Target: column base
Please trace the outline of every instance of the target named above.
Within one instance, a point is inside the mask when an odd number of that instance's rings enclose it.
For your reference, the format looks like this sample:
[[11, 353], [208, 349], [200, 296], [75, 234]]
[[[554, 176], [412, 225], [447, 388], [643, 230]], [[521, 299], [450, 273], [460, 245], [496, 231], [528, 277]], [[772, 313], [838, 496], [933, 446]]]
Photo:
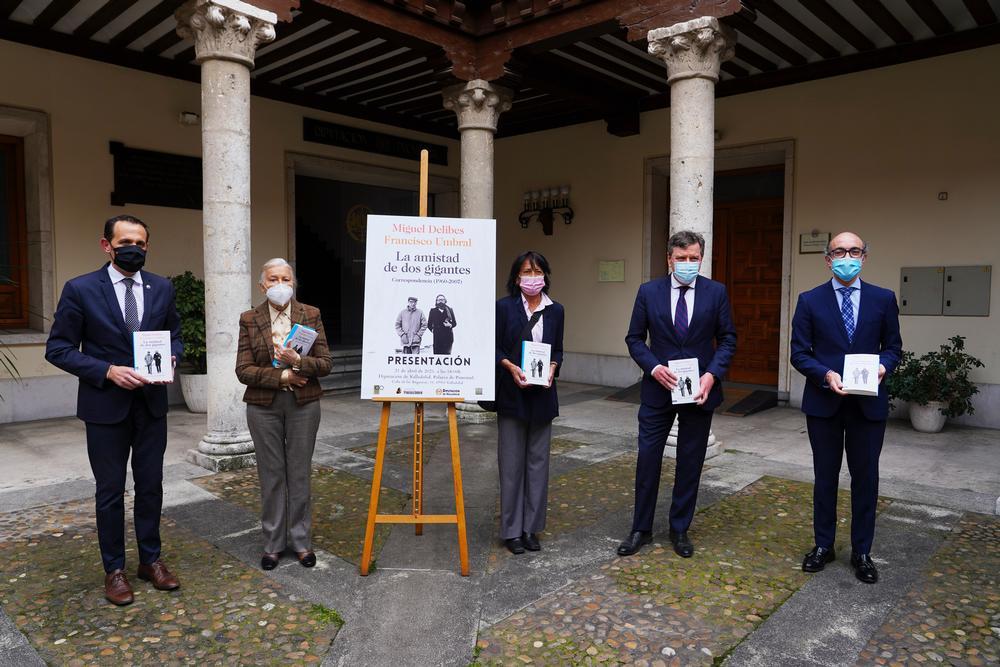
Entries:
[[[676, 419], [669, 433], [666, 446], [664, 449], [664, 458], [676, 458], [676, 452], [678, 428]], [[724, 452], [725, 448], [724, 443], [718, 441], [713, 431], [710, 431], [706, 453], [706, 460], [714, 457]]]
[[482, 408], [476, 403], [456, 403], [457, 418], [461, 421], [468, 423], [487, 423], [496, 419], [496, 413], [487, 411]]
[[189, 449], [185, 459], [190, 462], [213, 472], [222, 472], [242, 469], [256, 466], [255, 452], [239, 454], [208, 454], [196, 449]]

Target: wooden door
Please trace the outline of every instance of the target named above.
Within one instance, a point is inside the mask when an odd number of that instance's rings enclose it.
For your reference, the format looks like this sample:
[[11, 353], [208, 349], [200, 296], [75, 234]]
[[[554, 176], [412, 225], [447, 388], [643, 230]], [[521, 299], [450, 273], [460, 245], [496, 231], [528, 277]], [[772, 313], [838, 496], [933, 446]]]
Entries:
[[731, 301], [738, 339], [737, 349], [727, 378], [734, 382], [777, 386], [778, 377], [781, 294], [783, 201], [779, 198], [731, 203], [717, 204], [714, 211], [713, 278], [725, 284]]

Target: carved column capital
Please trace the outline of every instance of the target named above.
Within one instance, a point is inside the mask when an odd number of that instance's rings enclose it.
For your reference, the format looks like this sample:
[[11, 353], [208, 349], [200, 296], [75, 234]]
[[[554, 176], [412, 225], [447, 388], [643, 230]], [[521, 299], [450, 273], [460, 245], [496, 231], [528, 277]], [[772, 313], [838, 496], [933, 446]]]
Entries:
[[183, 38], [192, 40], [195, 44], [196, 60], [199, 64], [207, 60], [217, 59], [239, 62], [253, 69], [256, 49], [259, 45], [275, 40], [276, 15], [239, 0], [190, 0], [174, 13], [178, 23], [177, 32]]
[[453, 110], [458, 117], [458, 130], [473, 129], [485, 129], [495, 133], [500, 114], [510, 109], [513, 95], [510, 90], [481, 79], [476, 79], [447, 88], [443, 91], [444, 107]]
[[721, 63], [733, 57], [736, 39], [735, 34], [731, 29], [719, 23], [718, 19], [710, 17], [699, 18], [650, 31], [647, 36], [649, 53], [662, 59], [667, 66], [669, 84], [681, 79], [694, 78], [705, 78], [717, 83]]

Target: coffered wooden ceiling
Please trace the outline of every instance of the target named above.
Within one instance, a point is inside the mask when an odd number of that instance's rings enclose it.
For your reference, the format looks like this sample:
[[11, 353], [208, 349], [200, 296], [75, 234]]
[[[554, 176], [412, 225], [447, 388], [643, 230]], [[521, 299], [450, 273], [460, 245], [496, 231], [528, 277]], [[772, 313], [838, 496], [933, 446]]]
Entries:
[[[441, 88], [477, 76], [496, 80], [516, 92], [512, 109], [501, 116], [499, 134], [506, 136], [594, 120], [607, 120], [609, 132], [624, 136], [637, 132], [640, 112], [670, 105], [664, 64], [646, 53], [645, 31], [699, 14], [716, 14], [738, 34], [735, 58], [723, 65], [718, 96], [733, 95], [1000, 43], [1000, 0], [542, 0], [250, 0], [291, 19], [278, 24], [276, 40], [258, 50], [251, 86], [255, 95], [450, 137], [457, 136], [454, 113], [441, 107]], [[0, 0], [0, 38], [191, 81], [199, 80], [193, 46], [176, 35], [174, 15], [183, 0]]]

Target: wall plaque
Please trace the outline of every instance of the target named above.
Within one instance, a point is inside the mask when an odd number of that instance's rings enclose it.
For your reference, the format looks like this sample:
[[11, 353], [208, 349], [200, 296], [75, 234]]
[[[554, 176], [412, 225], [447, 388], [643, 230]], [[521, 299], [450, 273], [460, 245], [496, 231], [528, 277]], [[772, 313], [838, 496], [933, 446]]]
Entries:
[[447, 166], [448, 146], [432, 144], [368, 130], [333, 123], [310, 118], [303, 118], [303, 140], [407, 159], [419, 160], [420, 150], [426, 148], [429, 152], [429, 162]]
[[191, 209], [202, 209], [202, 158], [141, 149], [130, 148], [119, 142], [110, 142], [110, 151], [114, 158], [114, 188], [110, 197], [112, 205], [140, 204]]

